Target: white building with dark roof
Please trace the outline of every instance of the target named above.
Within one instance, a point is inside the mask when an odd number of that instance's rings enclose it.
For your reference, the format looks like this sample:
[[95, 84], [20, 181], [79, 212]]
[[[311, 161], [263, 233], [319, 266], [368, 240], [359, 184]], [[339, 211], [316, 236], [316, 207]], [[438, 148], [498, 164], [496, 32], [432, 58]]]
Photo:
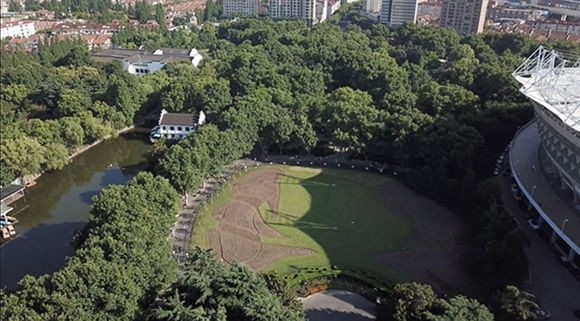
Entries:
[[170, 113], [163, 109], [160, 116], [158, 124], [151, 132], [151, 136], [154, 140], [163, 137], [170, 139], [182, 139], [186, 137], [198, 127], [204, 125], [206, 121], [206, 117], [203, 111], [194, 114], [176, 113]]
[[166, 64], [171, 62], [190, 61], [193, 66], [198, 67], [203, 58], [195, 48], [190, 50], [186, 49], [162, 48], [153, 52], [149, 52], [142, 50], [116, 49], [112, 49], [98, 52], [93, 54], [92, 58], [97, 61], [106, 62], [110, 62], [114, 60], [118, 60], [122, 62], [124, 70], [135, 75], [144, 76], [150, 73], [154, 73], [162, 69]]

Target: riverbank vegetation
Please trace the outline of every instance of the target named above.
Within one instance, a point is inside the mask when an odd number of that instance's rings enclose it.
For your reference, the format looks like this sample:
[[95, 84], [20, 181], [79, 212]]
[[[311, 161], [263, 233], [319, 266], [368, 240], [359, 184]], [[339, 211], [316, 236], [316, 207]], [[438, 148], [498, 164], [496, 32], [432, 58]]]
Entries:
[[[488, 179], [497, 158], [518, 127], [531, 119], [533, 110], [509, 75], [539, 43], [519, 34], [470, 35], [462, 38], [452, 30], [406, 25], [395, 31], [355, 16], [356, 6], [347, 6], [331, 21], [309, 29], [304, 22], [248, 19], [187, 31], [177, 30], [162, 38], [157, 33], [141, 29], [115, 38], [139, 46], [155, 39], [160, 46], [199, 48], [206, 56], [200, 70], [187, 64], [168, 64], [164, 70], [144, 77], [129, 75], [117, 64], [93, 63], [85, 45], [74, 42], [57, 42], [39, 47], [38, 53], [2, 53], [0, 81], [3, 87], [2, 97], [0, 166], [3, 184], [14, 177], [65, 166], [67, 156], [76, 148], [133, 122], [136, 114], [163, 108], [178, 112], [205, 111], [211, 122], [177, 144], [158, 146], [152, 159], [156, 173], [168, 179], [142, 173], [125, 186], [111, 186], [96, 199], [89, 224], [75, 239], [77, 251], [61, 271], [35, 279], [28, 276], [21, 281], [15, 293], [0, 292], [2, 319], [18, 320], [35, 319], [135, 320], [153, 300], [154, 294], [175, 280], [175, 267], [167, 238], [177, 210], [177, 192], [196, 191], [207, 177], [257, 147], [257, 151], [290, 155], [310, 154], [329, 144], [353, 157], [402, 167], [400, 178], [416, 190], [435, 199], [471, 220], [479, 251], [472, 263], [477, 298], [484, 302], [498, 289], [522, 282], [527, 262], [522, 248], [525, 242], [513, 217], [502, 208], [499, 188]], [[183, 279], [177, 288], [200, 317], [209, 312], [221, 321], [230, 318], [228, 307], [241, 313], [231, 301], [205, 301], [213, 287], [190, 282], [200, 278], [200, 270], [192, 269], [190, 280]], [[199, 279], [217, 285], [229, 280], [237, 284], [256, 280], [249, 271], [237, 266], [228, 271], [218, 268], [215, 277]], [[180, 299], [166, 301], [158, 311], [185, 308]], [[344, 30], [333, 24], [342, 15], [351, 17], [353, 23]], [[560, 42], [549, 44], [580, 52], [576, 44]], [[255, 284], [265, 299], [271, 297]], [[257, 313], [247, 319], [262, 320]]]
[[83, 230], [79, 232], [75, 239], [75, 255], [70, 257], [62, 270], [36, 279], [29, 276], [22, 279], [15, 293], [1, 291], [1, 319], [6, 320], [53, 320], [57, 319], [78, 320], [132, 320], [143, 312], [157, 293], [176, 277], [176, 264], [171, 255], [172, 245], [167, 236], [178, 210], [179, 197], [174, 188], [164, 179], [148, 173], [140, 173], [124, 186], [113, 185], [102, 191], [100, 195], [95, 197], [89, 221]]
[[63, 168], [68, 162], [69, 156], [84, 145], [90, 144], [133, 124], [136, 113], [140, 110], [145, 111], [144, 105], [157, 87], [158, 82], [152, 79], [145, 79], [129, 75], [117, 64], [100, 64], [93, 61], [85, 44], [77, 41], [61, 41], [55, 40], [50, 44], [40, 44], [38, 52], [31, 53], [3, 51], [0, 60], [2, 67], [0, 74], [0, 83], [3, 89], [0, 98], [1, 111], [0, 118], [0, 184], [5, 185], [15, 178], [38, 173], [44, 170], [57, 170]]

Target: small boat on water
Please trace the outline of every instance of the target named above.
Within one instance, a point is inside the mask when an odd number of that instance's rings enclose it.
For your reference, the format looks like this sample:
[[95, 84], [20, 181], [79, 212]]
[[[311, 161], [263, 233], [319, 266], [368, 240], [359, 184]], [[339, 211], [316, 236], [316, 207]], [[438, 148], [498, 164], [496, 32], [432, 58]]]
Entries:
[[6, 239], [10, 238], [10, 233], [7, 228], [3, 228], [5, 227], [1, 228], [1, 230], [2, 238]]
[[27, 183], [26, 186], [26, 187], [30, 187], [36, 185], [37, 182], [35, 181], [31, 181]]

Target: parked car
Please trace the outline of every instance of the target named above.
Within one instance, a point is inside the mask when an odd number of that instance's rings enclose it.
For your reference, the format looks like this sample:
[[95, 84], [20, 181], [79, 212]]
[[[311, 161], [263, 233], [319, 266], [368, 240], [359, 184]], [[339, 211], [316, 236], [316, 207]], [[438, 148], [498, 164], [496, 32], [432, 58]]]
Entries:
[[500, 171], [500, 168], [498, 167], [497, 166], [494, 170], [493, 174], [494, 176], [498, 176]]
[[575, 311], [574, 314], [576, 318], [578, 318], [579, 321], [580, 321], [580, 309], [579, 309]]
[[551, 318], [551, 316], [550, 312], [540, 309], [538, 309], [533, 312], [537, 315], [536, 321], [537, 320], [547, 320]]
[[535, 219], [532, 219], [528, 220], [529, 225], [535, 230], [538, 230], [540, 227], [538, 223]]
[[500, 155], [497, 161], [498, 166], [499, 165], [503, 162], [504, 158], [504, 156], [502, 155]]

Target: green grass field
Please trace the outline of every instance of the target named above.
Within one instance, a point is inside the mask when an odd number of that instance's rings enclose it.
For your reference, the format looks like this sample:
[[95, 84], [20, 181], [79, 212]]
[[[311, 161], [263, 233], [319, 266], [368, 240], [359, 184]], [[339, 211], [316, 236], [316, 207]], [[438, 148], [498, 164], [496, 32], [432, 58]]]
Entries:
[[[262, 217], [268, 225], [289, 237], [287, 238], [261, 237], [262, 243], [307, 248], [316, 251], [315, 255], [289, 257], [276, 261], [265, 270], [269, 271], [274, 270], [284, 276], [305, 268], [327, 267], [335, 265], [341, 268], [348, 268], [369, 273], [389, 283], [405, 281], [401, 275], [372, 259], [374, 255], [400, 250], [404, 239], [412, 233], [412, 224], [402, 216], [387, 212], [383, 205], [383, 199], [374, 188], [385, 182], [388, 178], [363, 172], [337, 169], [324, 169], [284, 166], [275, 166], [285, 173], [280, 183], [280, 196], [278, 212], [273, 219], [269, 207], [265, 202], [259, 209]], [[208, 246], [207, 235], [209, 231], [218, 227], [218, 222], [210, 216], [214, 208], [229, 201], [231, 196], [227, 187], [206, 208], [197, 218], [191, 244], [198, 244], [204, 247]]]

